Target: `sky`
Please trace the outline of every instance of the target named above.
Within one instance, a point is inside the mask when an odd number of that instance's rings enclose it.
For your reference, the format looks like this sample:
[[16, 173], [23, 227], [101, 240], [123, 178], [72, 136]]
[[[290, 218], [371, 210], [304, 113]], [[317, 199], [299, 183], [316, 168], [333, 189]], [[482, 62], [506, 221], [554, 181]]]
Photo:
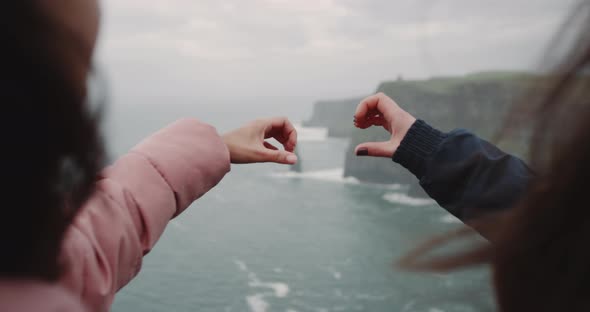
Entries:
[[105, 0], [103, 4], [103, 24], [97, 61], [108, 79], [113, 97], [130, 105], [139, 99], [166, 98], [191, 98], [203, 101], [241, 103], [251, 101], [284, 101], [290, 105], [316, 100], [363, 96], [374, 92], [381, 81], [395, 79], [399, 76], [409, 79], [446, 75], [456, 75], [485, 70], [533, 70], [542, 66], [543, 54], [558, 29], [570, 12], [575, 0], [226, 0]]

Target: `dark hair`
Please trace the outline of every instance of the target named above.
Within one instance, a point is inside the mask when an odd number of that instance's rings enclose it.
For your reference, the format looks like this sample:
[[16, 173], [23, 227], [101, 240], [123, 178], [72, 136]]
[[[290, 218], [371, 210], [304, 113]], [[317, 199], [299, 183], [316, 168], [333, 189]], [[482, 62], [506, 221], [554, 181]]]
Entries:
[[2, 116], [0, 123], [2, 178], [4, 182], [1, 189], [2, 211], [0, 226], [0, 278], [28, 278], [52, 281], [58, 279], [61, 271], [59, 256], [64, 235], [79, 208], [92, 192], [95, 178], [103, 159], [103, 146], [99, 135], [97, 118], [90, 114], [86, 105], [86, 74], [89, 68], [91, 47], [85, 47], [78, 38], [46, 13], [38, 1], [24, 1], [4, 2], [0, 14], [0, 38], [2, 45], [0, 52], [0, 97]]
[[[494, 283], [500, 311], [589, 311], [590, 257], [590, 207], [587, 203], [590, 177], [590, 78], [588, 74], [590, 63], [590, 2], [582, 1], [571, 19], [572, 27], [579, 32], [571, 51], [554, 72], [537, 83], [519, 105], [515, 106], [513, 117], [507, 121], [508, 129], [514, 129], [513, 124], [523, 123], [525, 117], [531, 118], [533, 130], [530, 151], [530, 163], [537, 176], [524, 197], [516, 206], [505, 213], [476, 220], [471, 226], [487, 236], [492, 242], [453, 256], [434, 259], [420, 259], [435, 248], [459, 237], [475, 233], [469, 229], [464, 229], [436, 238], [413, 252], [401, 261], [402, 267], [417, 270], [447, 271], [477, 264], [490, 263], [493, 269]], [[562, 32], [558, 37], [565, 37]]]

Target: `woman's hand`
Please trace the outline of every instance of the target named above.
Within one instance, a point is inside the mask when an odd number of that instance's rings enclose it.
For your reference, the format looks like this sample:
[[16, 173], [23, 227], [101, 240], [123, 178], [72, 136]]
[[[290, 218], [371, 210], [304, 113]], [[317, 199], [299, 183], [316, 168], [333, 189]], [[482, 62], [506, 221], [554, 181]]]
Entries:
[[366, 129], [372, 126], [380, 126], [387, 130], [391, 135], [390, 141], [382, 142], [371, 142], [360, 144], [355, 151], [358, 156], [365, 156], [384, 157], [391, 158], [401, 143], [403, 139], [411, 127], [416, 121], [414, 117], [402, 109], [390, 98], [382, 93], [380, 93], [367, 98], [360, 103], [355, 114], [355, 127], [362, 129]]
[[[278, 118], [262, 119], [254, 121], [241, 128], [235, 130], [223, 135], [223, 139], [230, 152], [231, 158], [231, 162], [235, 164], [241, 164], [271, 162], [283, 164], [293, 164], [297, 163], [297, 157], [294, 153], [297, 142], [297, 133], [294, 127], [288, 119], [277, 117]], [[281, 150], [265, 140], [270, 138], [273, 138], [283, 145], [284, 150]]]

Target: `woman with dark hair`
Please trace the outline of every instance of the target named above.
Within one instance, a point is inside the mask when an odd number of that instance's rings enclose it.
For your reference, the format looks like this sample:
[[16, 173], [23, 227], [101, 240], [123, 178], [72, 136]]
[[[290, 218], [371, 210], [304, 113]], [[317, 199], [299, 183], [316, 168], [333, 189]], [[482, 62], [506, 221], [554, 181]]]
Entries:
[[[4, 111], [0, 132], [3, 148], [0, 160], [4, 165], [2, 194], [4, 214], [0, 220], [0, 311], [108, 311], [115, 294], [139, 272], [143, 256], [153, 248], [170, 220], [180, 214], [193, 202], [217, 184], [230, 169], [230, 163], [274, 162], [293, 165], [298, 159], [293, 153], [297, 140], [296, 131], [286, 117], [260, 120], [220, 137], [214, 128], [193, 119], [181, 120], [149, 137], [104, 171], [99, 172], [104, 160], [103, 145], [99, 135], [97, 117], [88, 111], [86, 84], [98, 30], [99, 16], [96, 0], [58, 1], [18, 1], [4, 2], [0, 15], [0, 69], [0, 98]], [[273, 137], [283, 144], [285, 151], [276, 148], [264, 140]]]
[[355, 125], [362, 129], [380, 125], [392, 134], [390, 141], [360, 144], [356, 150], [358, 156], [391, 157], [416, 175], [425, 191], [443, 207], [489, 239], [490, 243], [453, 256], [431, 259], [427, 257], [429, 252], [449, 241], [473, 233], [466, 228], [437, 238], [419, 248], [400, 261], [402, 268], [424, 271], [446, 271], [476, 264], [489, 263], [493, 269], [494, 283], [500, 311], [590, 311], [589, 287], [590, 277], [590, 211], [587, 201], [590, 176], [590, 49], [590, 2], [582, 0], [570, 22], [580, 32], [569, 55], [554, 73], [541, 80], [509, 117], [508, 126], [532, 121], [533, 131], [530, 154], [530, 168], [521, 160], [505, 153], [493, 145], [464, 130], [443, 133], [410, 115], [383, 93], [370, 97], [360, 104], [355, 115]]

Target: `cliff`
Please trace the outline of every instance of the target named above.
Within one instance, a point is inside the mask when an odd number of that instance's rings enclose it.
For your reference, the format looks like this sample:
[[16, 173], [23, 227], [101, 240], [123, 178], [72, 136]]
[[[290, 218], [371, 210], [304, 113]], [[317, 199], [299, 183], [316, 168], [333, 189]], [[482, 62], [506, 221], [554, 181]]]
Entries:
[[[415, 116], [444, 131], [449, 131], [456, 128], [465, 128], [488, 140], [499, 130], [510, 107], [526, 89], [534, 76], [520, 73], [488, 72], [458, 77], [445, 77], [422, 80], [405, 81], [401, 80], [382, 83], [376, 91], [382, 92], [395, 99], [398, 104]], [[355, 147], [362, 142], [387, 140], [389, 134], [379, 127], [366, 130], [357, 130], [352, 127], [352, 117], [356, 104], [344, 101], [339, 103], [333, 102], [319, 102], [314, 113], [313, 125], [330, 127], [339, 136], [349, 134], [352, 140], [346, 156], [345, 175], [355, 177], [362, 181], [389, 184], [395, 183], [411, 185], [410, 192], [413, 196], [426, 196], [417, 184], [417, 180], [402, 167], [387, 159], [363, 158], [356, 157], [353, 152]], [[526, 147], [520, 140], [506, 140], [503, 146], [513, 153], [524, 154]]]
[[346, 138], [351, 136], [353, 130], [351, 126], [355, 109], [363, 98], [357, 98], [326, 101], [322, 101], [315, 103], [313, 113], [311, 119], [303, 123], [303, 126], [310, 127], [321, 127], [328, 128], [328, 135], [332, 137], [342, 137]]
[[[458, 128], [465, 128], [486, 139], [491, 139], [499, 130], [511, 106], [526, 89], [532, 76], [514, 73], [480, 73], [457, 78], [438, 78], [422, 81], [399, 81], [382, 83], [378, 88], [377, 92], [382, 92], [395, 99], [398, 104], [415, 116], [444, 131], [448, 131]], [[417, 179], [400, 166], [388, 159], [358, 158], [353, 153], [355, 147], [362, 142], [387, 140], [389, 134], [381, 129], [374, 128], [367, 131], [353, 130], [349, 149], [347, 153], [345, 169], [345, 176], [353, 176], [365, 182], [410, 184], [410, 192], [413, 196], [422, 197], [426, 195], [418, 185]], [[504, 147], [517, 154], [525, 154], [526, 145], [520, 144], [515, 139], [504, 142]]]

